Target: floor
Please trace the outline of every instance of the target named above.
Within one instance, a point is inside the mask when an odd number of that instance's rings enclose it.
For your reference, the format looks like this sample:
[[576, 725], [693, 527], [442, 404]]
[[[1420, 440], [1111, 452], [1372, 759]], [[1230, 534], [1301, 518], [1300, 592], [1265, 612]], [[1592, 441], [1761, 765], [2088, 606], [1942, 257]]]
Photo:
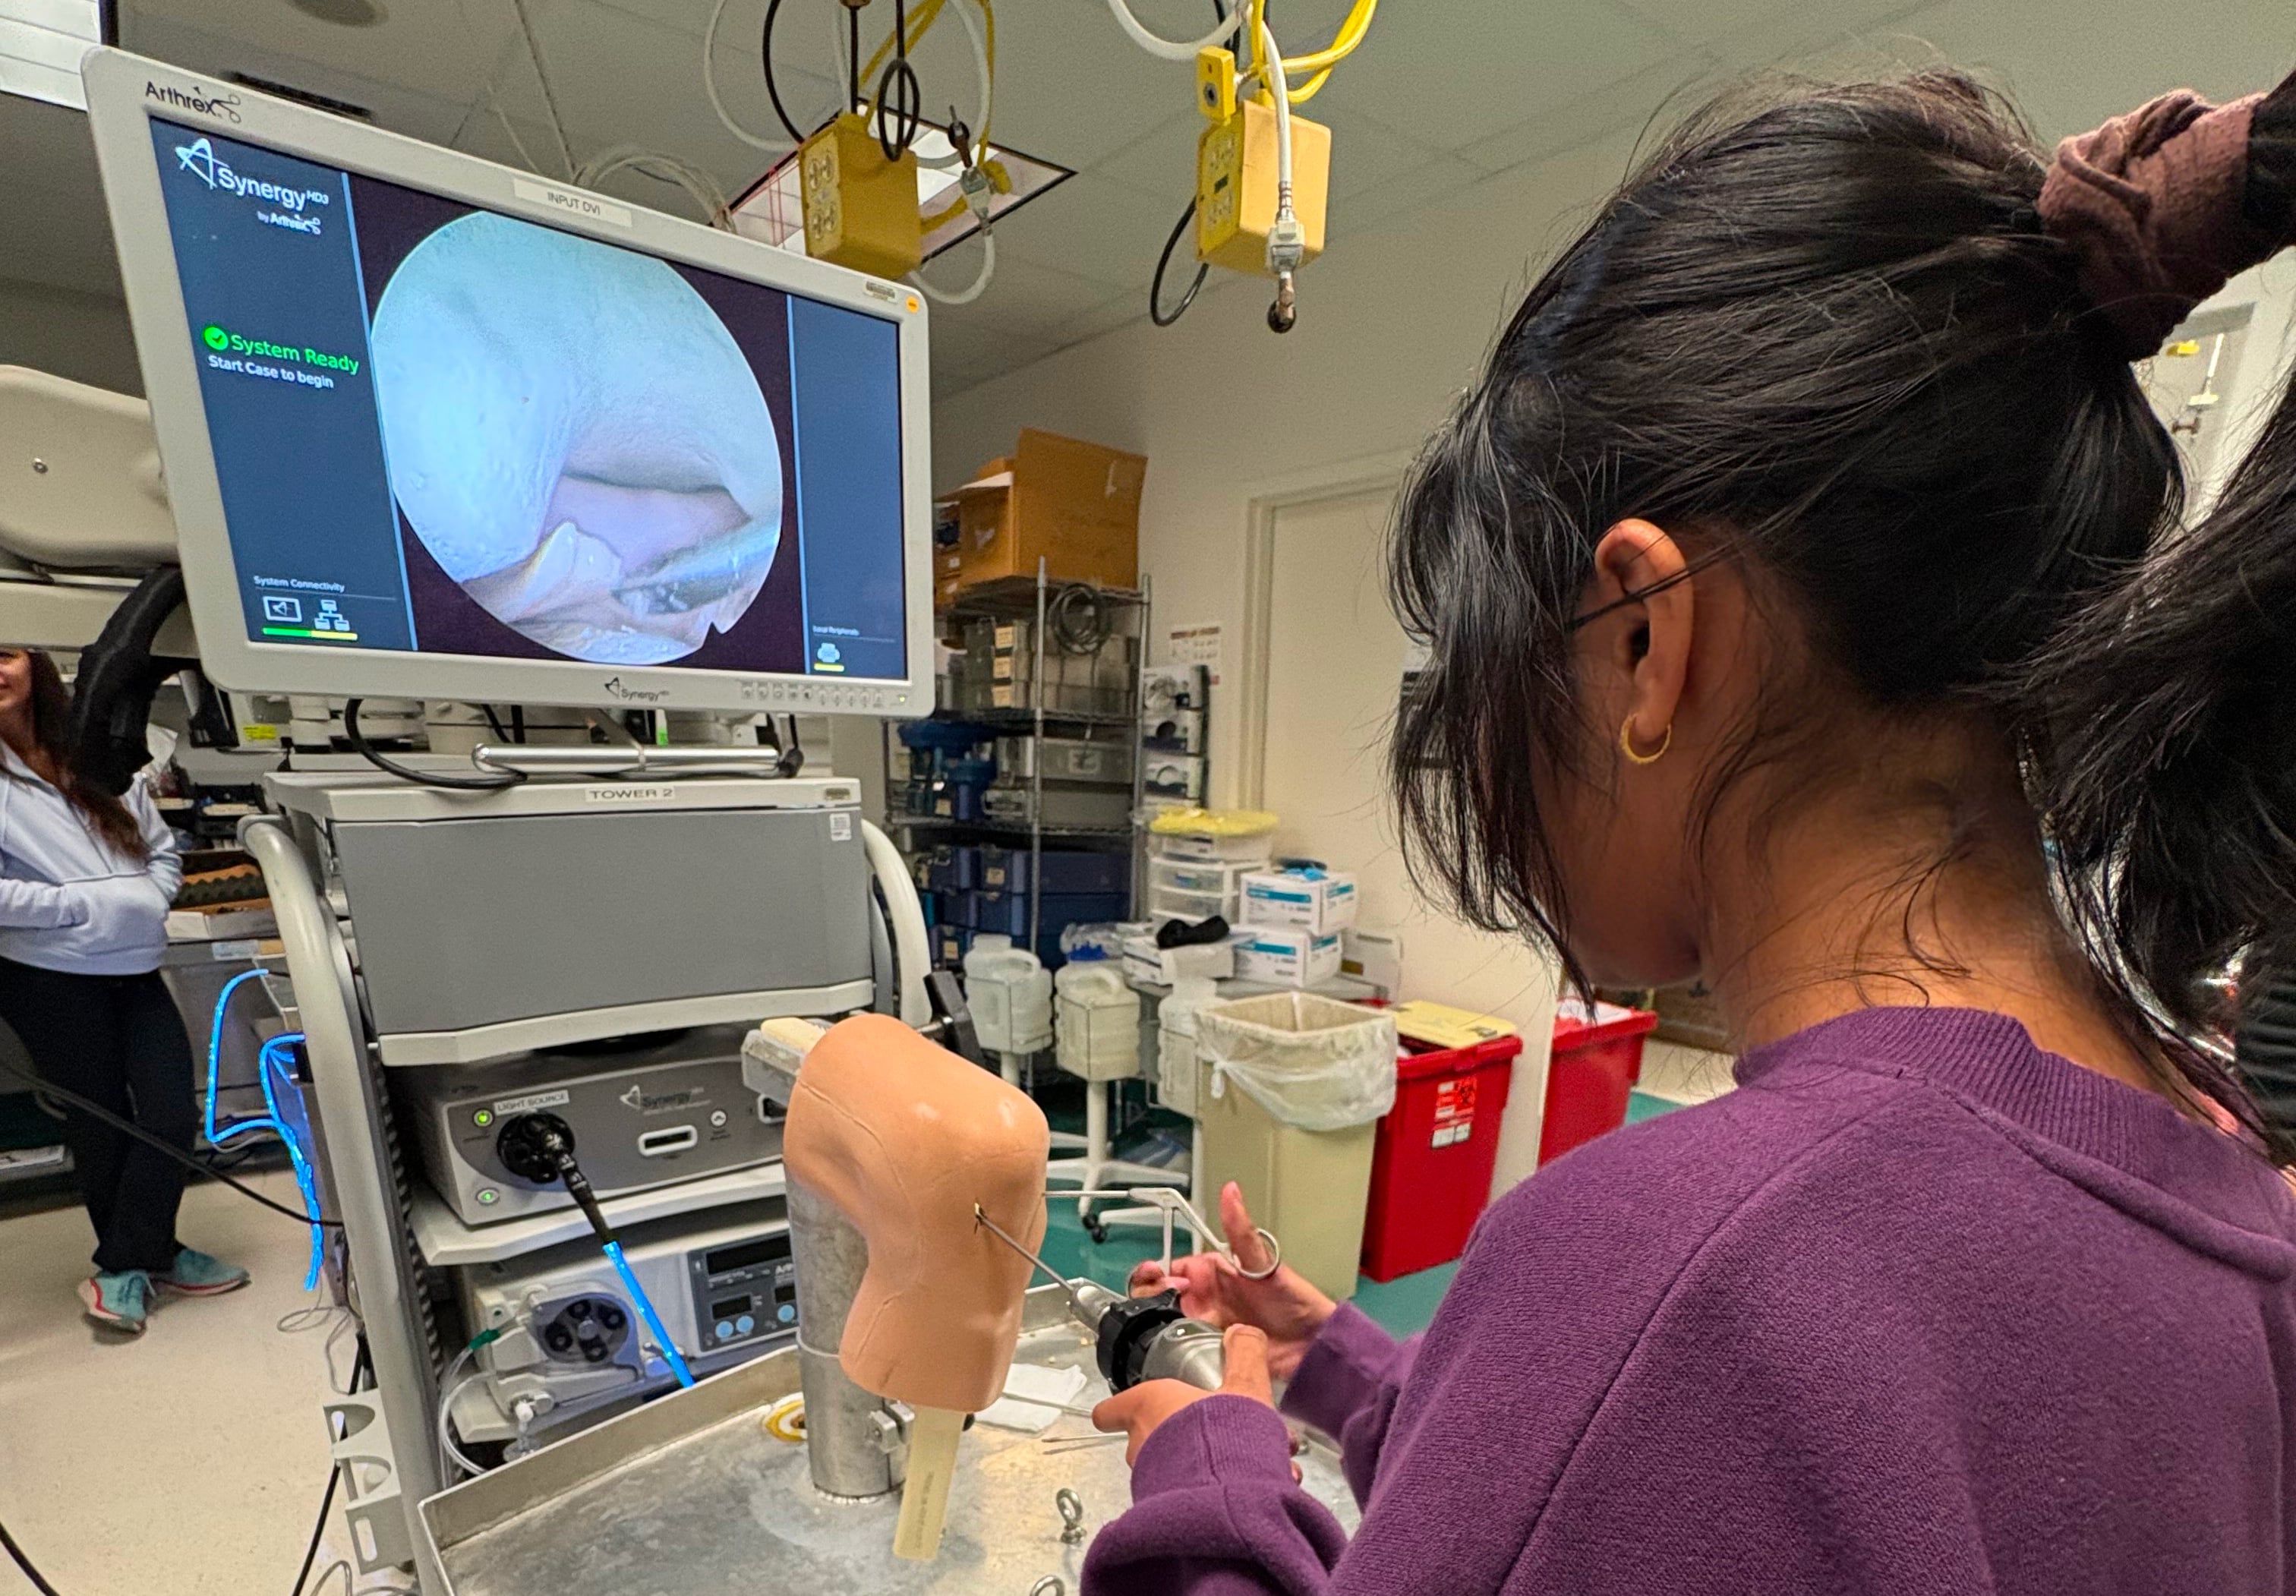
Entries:
[[[170, 1596], [235, 1596], [291, 1590], [326, 1479], [328, 1453], [319, 1404], [328, 1391], [321, 1351], [329, 1323], [283, 1333], [281, 1319], [312, 1301], [301, 1292], [306, 1232], [221, 1186], [204, 1183], [187, 1192], [181, 1233], [188, 1242], [250, 1267], [255, 1283], [229, 1297], [168, 1302], [140, 1340], [117, 1341], [84, 1322], [73, 1288], [86, 1275], [91, 1239], [83, 1212], [74, 1205], [0, 1219], [0, 1519], [62, 1596], [165, 1591]], [[276, 1201], [298, 1200], [291, 1176], [283, 1170], [246, 1177]], [[32, 1590], [11, 1563], [0, 1557], [0, 1596]], [[340, 1366], [348, 1373], [348, 1345], [337, 1346]]]

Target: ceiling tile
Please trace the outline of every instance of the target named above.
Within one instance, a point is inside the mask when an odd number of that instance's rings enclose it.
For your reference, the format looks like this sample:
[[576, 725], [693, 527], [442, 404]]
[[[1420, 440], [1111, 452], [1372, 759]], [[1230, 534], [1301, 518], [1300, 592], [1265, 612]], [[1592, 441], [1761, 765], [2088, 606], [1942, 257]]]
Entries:
[[[1103, 282], [1111, 290], [1131, 282], [1144, 287], [1190, 192], [1185, 181], [1167, 192], [1141, 192], [1089, 173], [1069, 179], [1018, 210], [997, 229], [1000, 258], [1026, 260]], [[1189, 246], [1184, 240], [1179, 251], [1185, 259]]]
[[1456, 156], [1439, 155], [1343, 204], [1334, 204], [1327, 228], [1329, 239], [1344, 238], [1414, 210], [1439, 198], [1480, 180], [1485, 175], [1480, 168]]
[[[1041, 336], [1109, 299], [1113, 286], [1028, 260], [1007, 258], [1000, 237], [998, 262], [989, 283], [979, 299], [966, 306], [935, 306], [933, 313], [935, 330], [954, 321]], [[981, 248], [975, 242], [962, 242], [923, 269], [931, 282], [962, 290], [978, 269]]]
[[2128, 0], [2095, 0], [2080, 8], [2079, 25], [2070, 27], [2046, 6], [1952, 0], [1921, 14], [1918, 39], [1904, 29], [1888, 42], [1898, 55], [1927, 63], [1941, 58], [1978, 71], [2011, 91], [2046, 143], [2089, 128], [2170, 88], [2186, 86], [2218, 102], [2271, 87], [2296, 61], [2296, 9], [2279, 3], [2182, 7], [2168, 12]]
[[1005, 371], [1050, 353], [1054, 345], [1048, 337], [1009, 332], [976, 323], [965, 323], [935, 314], [931, 324], [930, 339], [932, 364], [937, 371], [945, 364], [958, 371], [980, 366]]
[[1698, 102], [1718, 77], [1718, 62], [1702, 52], [1669, 57], [1623, 81], [1591, 94], [1545, 110], [1524, 122], [1454, 152], [1489, 174], [1571, 150], [1619, 129], [1648, 123], [1654, 109], [1678, 101], [1685, 110]]
[[1613, 0], [1615, 4], [1685, 43], [1704, 44], [1750, 30], [1784, 26], [1805, 37], [1840, 35], [1872, 26], [1930, 3], [1926, 0], [1827, 0], [1814, 5], [1808, 0]]
[[1322, 96], [1406, 131], [1417, 143], [1448, 151], [1487, 139], [1545, 105], [1580, 96], [1642, 70], [1680, 46], [1657, 28], [1602, 0], [1578, 0], [1535, 8], [1514, 4], [1494, 9], [1489, 22], [1477, 27], [1453, 4], [1427, 3], [1382, 7], [1358, 51], [1337, 70]]
[[[1063, 348], [1096, 337], [1147, 316], [1144, 290], [1133, 290], [1111, 299], [1054, 329], [1052, 334], [1057, 344]], [[1185, 291], [1185, 285], [1175, 285], [1169, 296], [1175, 303]]]
[[1197, 142], [1206, 124], [1201, 115], [1185, 105], [1140, 135], [1095, 163], [1090, 172], [1144, 192], [1173, 194], [1175, 212], [1193, 191]]
[[986, 367], [943, 365], [937, 362], [931, 377], [931, 397], [935, 405], [945, 402], [1002, 372], [998, 370]]
[[1064, 0], [1056, 6], [1039, 4], [1007, 9], [997, 33], [996, 136], [1029, 153], [1076, 170], [1090, 167], [1193, 104], [1193, 78], [1189, 65], [1162, 61], [1128, 45], [1102, 4]]

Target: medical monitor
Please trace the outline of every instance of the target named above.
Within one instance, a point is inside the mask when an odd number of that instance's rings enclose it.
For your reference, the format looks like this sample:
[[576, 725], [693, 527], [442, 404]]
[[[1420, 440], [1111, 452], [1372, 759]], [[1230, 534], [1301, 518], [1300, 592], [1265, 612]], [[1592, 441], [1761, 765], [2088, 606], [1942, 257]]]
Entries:
[[274, 692], [615, 706], [922, 715], [931, 708], [927, 312], [915, 291], [108, 49], [84, 67], [89, 110], [205, 671], [226, 687]]

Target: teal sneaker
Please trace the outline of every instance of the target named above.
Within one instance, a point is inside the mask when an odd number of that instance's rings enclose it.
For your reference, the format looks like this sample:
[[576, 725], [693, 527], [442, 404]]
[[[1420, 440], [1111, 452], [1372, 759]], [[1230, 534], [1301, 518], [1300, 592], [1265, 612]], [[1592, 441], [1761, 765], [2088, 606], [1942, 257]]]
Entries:
[[141, 1270], [99, 1273], [80, 1285], [79, 1293], [86, 1318], [106, 1329], [132, 1336], [141, 1335], [147, 1328], [152, 1287], [151, 1275]]
[[191, 1248], [180, 1248], [170, 1269], [156, 1277], [159, 1284], [176, 1293], [196, 1296], [221, 1295], [248, 1286], [251, 1278], [247, 1271]]

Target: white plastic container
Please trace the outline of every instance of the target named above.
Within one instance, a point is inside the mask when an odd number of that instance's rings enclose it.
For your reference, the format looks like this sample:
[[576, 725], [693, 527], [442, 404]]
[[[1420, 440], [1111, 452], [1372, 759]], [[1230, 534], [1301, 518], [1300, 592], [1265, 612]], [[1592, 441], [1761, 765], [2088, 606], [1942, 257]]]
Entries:
[[1014, 946], [1009, 936], [980, 934], [963, 961], [967, 1001], [978, 1040], [984, 1050], [996, 1054], [1031, 1054], [1054, 1045], [1053, 978], [1032, 951]]
[[1238, 908], [1239, 898], [1233, 893], [1193, 892], [1160, 884], [1152, 885], [1145, 907], [1150, 919], [1153, 923], [1176, 919], [1193, 923], [1218, 916], [1234, 922]]
[[1119, 962], [1070, 960], [1054, 976], [1057, 1043], [1055, 1058], [1060, 1068], [1091, 1083], [1130, 1078], [1139, 1073], [1139, 994], [1129, 986]]
[[1160, 859], [1242, 863], [1264, 867], [1273, 854], [1273, 832], [1247, 836], [1215, 836], [1188, 833], [1150, 833], [1152, 855]]
[[1193, 1118], [1196, 1116], [1201, 1061], [1198, 1035], [1198, 1017], [1203, 1009], [1216, 1001], [1216, 983], [1202, 978], [1182, 978], [1158, 1008], [1157, 1084], [1160, 1105]]
[[1185, 893], [1234, 895], [1238, 892], [1243, 877], [1260, 867], [1250, 862], [1232, 863], [1184, 859], [1158, 856], [1149, 860], [1149, 880], [1152, 888], [1168, 888]]

